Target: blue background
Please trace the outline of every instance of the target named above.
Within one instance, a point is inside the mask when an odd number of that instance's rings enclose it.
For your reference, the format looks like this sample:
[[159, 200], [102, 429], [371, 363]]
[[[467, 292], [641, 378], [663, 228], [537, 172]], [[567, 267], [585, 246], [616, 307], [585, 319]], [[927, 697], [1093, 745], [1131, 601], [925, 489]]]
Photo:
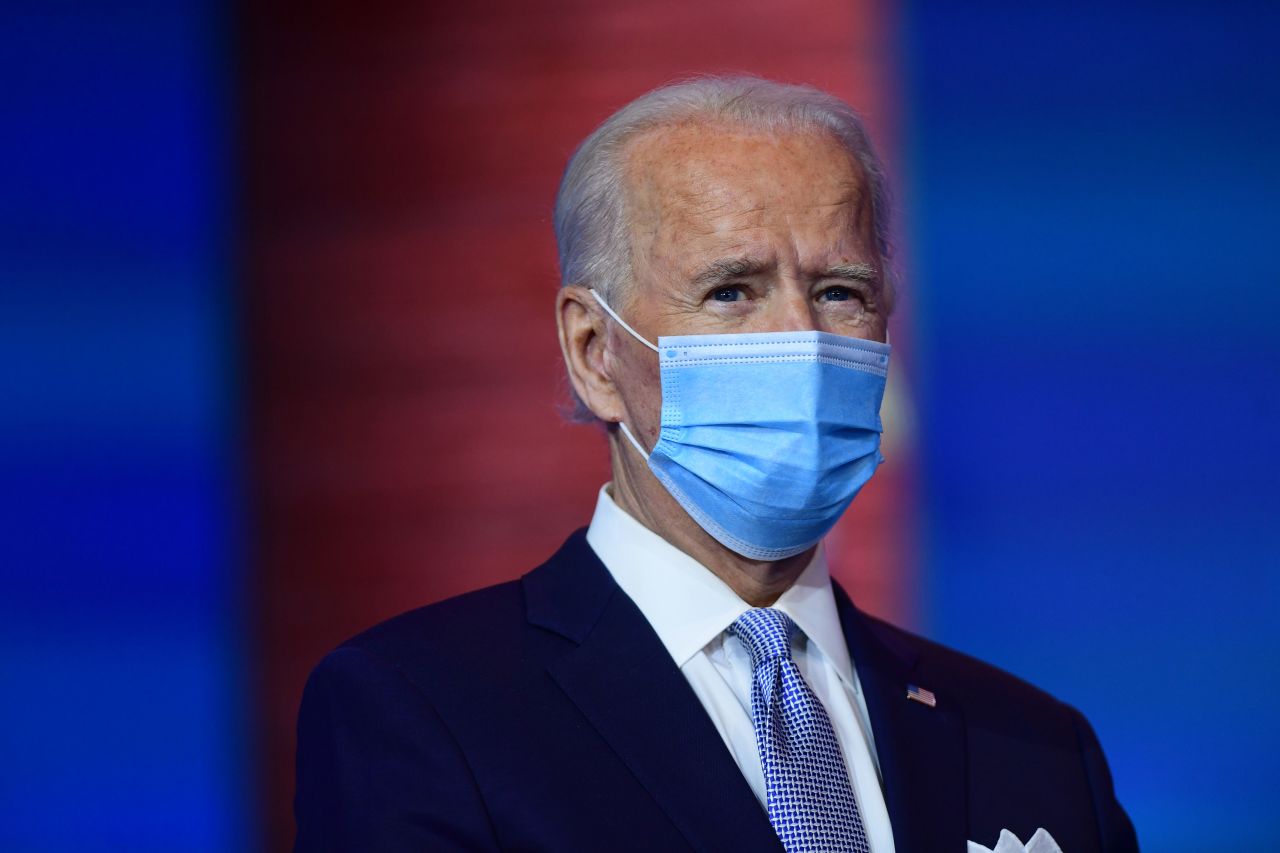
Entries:
[[1280, 220], [1280, 73], [1276, 61], [1280, 19], [1276, 4], [1112, 4], [912, 3], [906, 20], [910, 183], [906, 196], [923, 433], [926, 627], [930, 635], [1017, 672], [1084, 710], [1107, 749], [1119, 792], [1148, 851], [1280, 849], [1280, 733], [1273, 710], [1280, 697], [1280, 579], [1280, 407], [1280, 270], [1275, 236]]
[[0, 375], [0, 850], [238, 851], [247, 845], [254, 776], [248, 772], [246, 641], [238, 500], [238, 453], [229, 211], [231, 203], [228, 21], [209, 2], [97, 4], [43, 2], [0, 5]]

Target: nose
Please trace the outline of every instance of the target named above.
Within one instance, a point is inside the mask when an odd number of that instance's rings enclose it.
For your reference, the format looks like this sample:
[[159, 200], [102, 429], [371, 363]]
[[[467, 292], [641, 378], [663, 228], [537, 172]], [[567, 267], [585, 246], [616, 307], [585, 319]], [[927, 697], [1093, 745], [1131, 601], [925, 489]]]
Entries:
[[769, 315], [767, 319], [768, 331], [823, 331], [819, 324], [820, 318], [804, 289], [800, 287], [784, 287], [777, 290], [775, 299], [771, 300]]

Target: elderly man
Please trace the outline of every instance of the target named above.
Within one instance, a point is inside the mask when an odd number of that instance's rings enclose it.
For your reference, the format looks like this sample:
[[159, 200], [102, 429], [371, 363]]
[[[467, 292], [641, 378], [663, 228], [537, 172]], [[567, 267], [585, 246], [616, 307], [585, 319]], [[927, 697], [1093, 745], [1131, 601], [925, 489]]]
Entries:
[[613, 469], [590, 525], [524, 578], [405, 614], [346, 642], [318, 666], [305, 692], [298, 726], [298, 850], [753, 850], [963, 853], [969, 840], [991, 846], [1006, 829], [1044, 851], [1136, 851], [1134, 831], [1115, 796], [1100, 745], [1080, 713], [1005, 673], [867, 616], [829, 578], [820, 542], [879, 464], [880, 407], [889, 355], [887, 324], [894, 294], [886, 271], [885, 200], [880, 169], [857, 113], [828, 94], [751, 78], [704, 78], [653, 91], [614, 114], [574, 153], [561, 186], [554, 215], [564, 281], [556, 305], [561, 345], [581, 415], [606, 424]]

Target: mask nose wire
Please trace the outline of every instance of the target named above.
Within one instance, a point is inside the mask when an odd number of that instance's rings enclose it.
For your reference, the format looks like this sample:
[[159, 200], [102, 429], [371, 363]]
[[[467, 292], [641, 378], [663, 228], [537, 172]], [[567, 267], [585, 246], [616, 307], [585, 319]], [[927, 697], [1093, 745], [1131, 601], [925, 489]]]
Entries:
[[[640, 335], [616, 313], [594, 289], [588, 288], [590, 292], [600, 306], [624, 329], [635, 338], [655, 352], [659, 352], [659, 348]], [[643, 459], [648, 460], [650, 455], [635, 437], [624, 422], [619, 421], [619, 426], [622, 432]]]

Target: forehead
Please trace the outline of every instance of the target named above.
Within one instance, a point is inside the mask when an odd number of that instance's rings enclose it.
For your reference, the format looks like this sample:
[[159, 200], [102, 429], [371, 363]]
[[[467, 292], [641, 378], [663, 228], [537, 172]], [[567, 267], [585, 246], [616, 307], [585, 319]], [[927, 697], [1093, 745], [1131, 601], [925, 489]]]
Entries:
[[817, 131], [766, 131], [720, 122], [697, 121], [647, 131], [629, 144], [625, 164], [627, 201], [632, 220], [649, 220], [654, 223], [730, 215], [820, 213], [825, 208], [860, 208], [866, 206], [865, 177], [860, 164], [828, 133]]

